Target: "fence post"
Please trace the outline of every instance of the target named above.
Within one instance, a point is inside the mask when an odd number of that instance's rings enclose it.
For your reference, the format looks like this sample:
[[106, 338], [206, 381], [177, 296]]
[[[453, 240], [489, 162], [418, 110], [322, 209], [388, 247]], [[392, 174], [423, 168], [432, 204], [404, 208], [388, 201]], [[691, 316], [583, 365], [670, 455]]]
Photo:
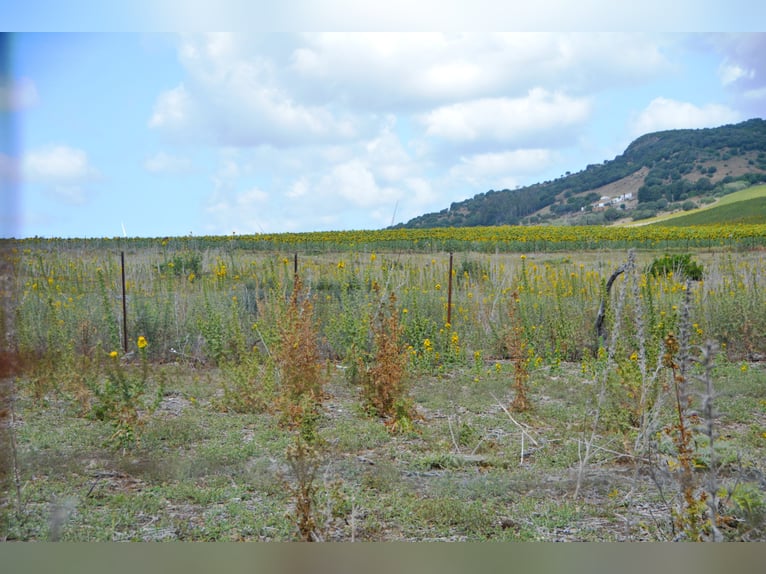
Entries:
[[451, 326], [452, 296], [452, 288], [453, 254], [454, 253], [450, 252], [449, 256], [449, 267], [448, 290], [448, 296], [447, 317], [447, 321]]
[[123, 325], [123, 349], [126, 354], [128, 351], [127, 317], [126, 308], [126, 292], [125, 269], [125, 262], [124, 251], [121, 251], [121, 268], [122, 290], [122, 303]]

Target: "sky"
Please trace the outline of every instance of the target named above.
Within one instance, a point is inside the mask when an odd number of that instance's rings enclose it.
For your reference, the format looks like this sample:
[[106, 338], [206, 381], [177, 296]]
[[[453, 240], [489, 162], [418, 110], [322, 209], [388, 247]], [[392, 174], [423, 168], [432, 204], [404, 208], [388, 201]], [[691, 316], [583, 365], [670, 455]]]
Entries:
[[0, 67], [0, 174], [4, 182], [0, 237], [80, 237], [216, 235], [384, 228], [490, 190], [511, 189], [544, 181], [614, 158], [637, 136], [656, 130], [713, 127], [766, 115], [766, 32], [630, 31], [611, 25], [614, 32], [566, 31], [564, 22], [545, 32], [455, 32], [459, 18], [441, 32], [425, 33], [404, 31], [274, 32], [260, 30], [208, 33], [195, 29], [164, 33], [164, 16], [142, 30], [85, 31], [63, 19], [63, 32], [35, 33], [22, 13], [8, 28], [17, 30], [0, 42], [5, 65]]

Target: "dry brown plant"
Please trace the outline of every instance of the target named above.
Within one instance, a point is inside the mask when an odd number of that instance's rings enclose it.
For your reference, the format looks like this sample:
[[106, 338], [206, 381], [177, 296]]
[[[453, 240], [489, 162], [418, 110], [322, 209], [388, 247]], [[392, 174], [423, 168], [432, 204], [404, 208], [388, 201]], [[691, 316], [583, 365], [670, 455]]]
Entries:
[[396, 306], [396, 296], [392, 291], [386, 305], [381, 305], [378, 314], [373, 320], [371, 327], [373, 337], [374, 349], [371, 362], [367, 365], [360, 364], [363, 401], [369, 411], [385, 419], [389, 429], [395, 432], [411, 430], [413, 421], [417, 416], [412, 400], [409, 395], [406, 380], [407, 357], [402, 340], [403, 329]]
[[292, 428], [302, 428], [307, 434], [306, 439], [311, 442], [316, 420], [324, 398], [325, 368], [321, 360], [318, 341], [319, 337], [314, 319], [312, 300], [304, 292], [302, 282], [296, 277], [295, 286], [279, 327], [279, 341], [274, 355], [277, 366], [279, 386], [277, 402], [286, 423]]
[[[663, 357], [663, 365], [671, 371], [677, 419], [674, 424], [666, 427], [665, 432], [672, 438], [677, 450], [677, 466], [675, 473], [683, 501], [680, 508], [671, 508], [673, 518], [676, 538], [694, 541], [701, 541], [706, 539], [715, 521], [707, 518], [709, 492], [699, 488], [699, 480], [695, 472], [695, 435], [698, 431], [700, 422], [699, 415], [693, 407], [693, 395], [690, 386], [690, 367], [693, 360], [689, 343], [690, 337], [690, 306], [691, 292], [687, 280], [686, 298], [681, 314], [678, 339], [673, 333], [668, 334], [665, 340], [666, 351]], [[711, 469], [713, 464], [711, 452]]]
[[279, 324], [278, 341], [274, 355], [277, 368], [278, 384], [277, 406], [282, 411], [282, 422], [286, 424], [295, 432], [294, 441], [286, 450], [286, 458], [294, 480], [287, 486], [294, 503], [294, 509], [291, 515], [302, 541], [322, 541], [317, 514], [317, 473], [322, 463], [321, 442], [317, 429], [321, 408], [325, 395], [326, 370], [321, 360], [313, 303], [304, 291], [300, 278], [296, 275], [293, 291]]
[[316, 447], [303, 440], [299, 434], [287, 449], [286, 454], [287, 462], [295, 481], [287, 484], [287, 488], [291, 495], [294, 502], [292, 517], [302, 541], [310, 542], [322, 540], [317, 513], [317, 497], [318, 493], [317, 476], [321, 461], [321, 457]]
[[511, 299], [508, 312], [509, 327], [505, 339], [505, 346], [514, 367], [514, 376], [512, 388], [515, 395], [510, 407], [512, 411], [521, 412], [529, 410], [531, 406], [527, 394], [527, 382], [529, 377], [528, 366], [527, 346], [525, 341], [519, 309], [519, 300], [518, 293], [514, 291], [511, 295]]

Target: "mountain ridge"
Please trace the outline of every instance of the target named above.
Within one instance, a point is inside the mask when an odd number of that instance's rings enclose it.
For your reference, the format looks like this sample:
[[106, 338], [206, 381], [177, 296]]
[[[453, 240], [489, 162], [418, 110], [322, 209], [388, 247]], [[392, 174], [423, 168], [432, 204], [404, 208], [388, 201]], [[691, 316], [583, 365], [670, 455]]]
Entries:
[[667, 130], [642, 135], [629, 144], [623, 153], [600, 164], [590, 164], [580, 171], [552, 180], [512, 190], [490, 190], [460, 202], [453, 202], [447, 209], [419, 216], [393, 227], [411, 228], [549, 224], [610, 224], [627, 218], [637, 221], [670, 211], [689, 210], [709, 202], [715, 198], [756, 183], [766, 182], [766, 119], [755, 118], [736, 124], [730, 124], [714, 128]]

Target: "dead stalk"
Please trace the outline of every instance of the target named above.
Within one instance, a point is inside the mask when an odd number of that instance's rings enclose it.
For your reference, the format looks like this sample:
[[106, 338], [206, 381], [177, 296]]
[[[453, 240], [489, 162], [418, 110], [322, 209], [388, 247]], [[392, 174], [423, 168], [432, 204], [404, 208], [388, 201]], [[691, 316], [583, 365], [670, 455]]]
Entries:
[[494, 395], [490, 394], [495, 401], [508, 417], [519, 429], [521, 433], [521, 447], [520, 464], [522, 464], [526, 455], [524, 444], [525, 437], [529, 439], [537, 448], [539, 444], [534, 438], [526, 429], [524, 425], [515, 420], [509, 411]]
[[460, 454], [460, 449], [455, 437], [452, 426], [451, 417], [450, 415], [449, 417], [447, 417], [448, 426], [453, 445], [457, 454]]

